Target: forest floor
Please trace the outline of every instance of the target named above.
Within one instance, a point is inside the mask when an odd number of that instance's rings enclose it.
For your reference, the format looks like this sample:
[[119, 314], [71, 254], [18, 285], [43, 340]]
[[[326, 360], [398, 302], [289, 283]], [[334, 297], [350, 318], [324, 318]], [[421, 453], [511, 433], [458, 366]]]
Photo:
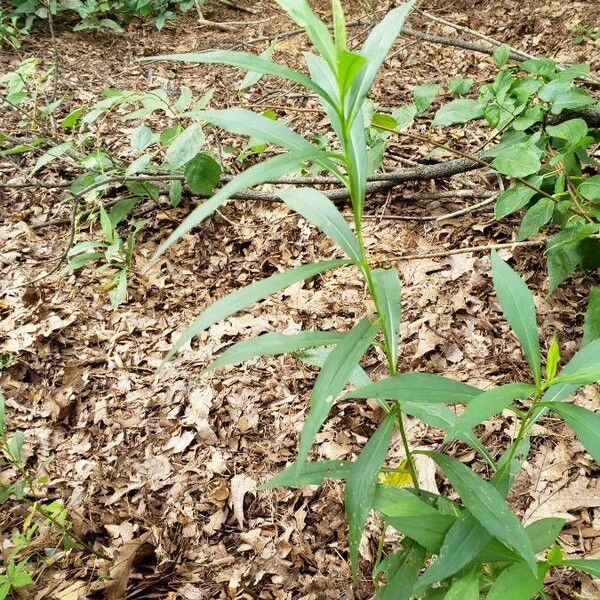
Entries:
[[[0, 385], [6, 397], [8, 427], [25, 431], [24, 453], [31, 469], [49, 458], [46, 496], [63, 500], [79, 534], [110, 557], [107, 561], [76, 550], [48, 564], [27, 599], [146, 598], [198, 600], [215, 598], [330, 599], [370, 598], [369, 570], [382, 524], [370, 520], [361, 550], [364, 577], [353, 590], [349, 573], [341, 486], [335, 483], [301, 489], [256, 493], [253, 488], [293, 460], [315, 370], [289, 357], [261, 359], [198, 379], [199, 370], [231, 342], [269, 331], [346, 330], [369, 309], [364, 290], [352, 269], [342, 269], [286, 290], [210, 329], [179, 353], [155, 382], [155, 370], [165, 352], [201, 308], [230, 291], [279, 270], [337, 255], [325, 238], [281, 204], [233, 201], [189, 234], [156, 263], [149, 261], [157, 246], [190, 209], [191, 200], [155, 211], [141, 234], [127, 303], [114, 311], [91, 268], [73, 276], [54, 275], [34, 284], [63, 252], [70, 226], [33, 227], [57, 217], [70, 217], [63, 190], [0, 191], [0, 353], [13, 359], [0, 373]], [[399, 369], [435, 372], [484, 387], [516, 380], [527, 368], [499, 310], [491, 284], [487, 251], [403, 260], [402, 255], [425, 255], [460, 247], [510, 242], [518, 220], [493, 221], [493, 207], [440, 222], [421, 219], [458, 210], [474, 200], [458, 197], [426, 199], [422, 194], [450, 190], [496, 191], [500, 182], [489, 172], [477, 171], [445, 180], [400, 186], [367, 200], [366, 244], [377, 265], [397, 266], [403, 279], [403, 321]], [[241, 74], [230, 68], [135, 62], [140, 56], [238, 46], [261, 53], [275, 35], [295, 27], [266, 0], [252, 5], [257, 15], [221, 7], [204, 12], [213, 21], [250, 21], [227, 32], [197, 24], [194, 11], [157, 32], [150, 23], [133, 22], [123, 34], [74, 32], [58, 23], [55, 38], [60, 57], [60, 91], [79, 104], [91, 104], [107, 87], [136, 90], [189, 86], [197, 97], [214, 87], [213, 106], [314, 106], [268, 77], [244, 93], [236, 90]], [[547, 418], [534, 431], [533, 450], [509, 501], [529, 521], [553, 514], [569, 519], [559, 542], [566, 555], [600, 557], [600, 471], [567, 429]], [[543, 58], [547, 55], [565, 63], [586, 62], [600, 70], [600, 42], [573, 43], [573, 27], [600, 23], [600, 5], [590, 1], [500, 2], [425, 0], [421, 8]], [[470, 77], [480, 84], [496, 76], [489, 56], [402, 37], [383, 69], [372, 99], [390, 109], [409, 102], [414, 86], [425, 81], [446, 84], [453, 77]], [[567, 359], [580, 343], [583, 310], [595, 277], [579, 274], [549, 297], [542, 247], [503, 249], [535, 293], [541, 331], [558, 334]], [[360, 449], [382, 416], [371, 404], [339, 404], [317, 439], [315, 457], [352, 458]], [[553, 598], [600, 598], [600, 589], [590, 577], [552, 570], [546, 584]], [[29, 37], [18, 52], [1, 51], [0, 73], [14, 68], [23, 57], [35, 56], [52, 65], [52, 37], [42, 27]], [[105, 145], [126, 158], [131, 127], [112, 114], [100, 126]], [[493, 452], [507, 445], [515, 424], [507, 412], [487, 422], [483, 434]], [[397, 139], [385, 161], [388, 168], [403, 160], [419, 161], [431, 148]], [[325, 126], [318, 113], [279, 109], [301, 133], [322, 134]], [[416, 448], [437, 448], [444, 435], [409, 419], [409, 439]], [[275, 59], [295, 65], [308, 45], [303, 36], [294, 35], [279, 42]], [[483, 129], [456, 129], [452, 143], [469, 151], [486, 139]], [[22, 519], [24, 508], [5, 504], [0, 515], [0, 541]], [[355, 44], [364, 39], [370, 27], [357, 3], [349, 3], [350, 19], [364, 19], [350, 30]], [[409, 25], [453, 37], [454, 31], [414, 13]], [[424, 487], [435, 489], [442, 481], [425, 459], [420, 464]], [[599, 409], [600, 395], [597, 385], [578, 394], [581, 405]], [[3, 180], [14, 175], [13, 165], [27, 166], [26, 158], [0, 160]], [[453, 454], [476, 469], [483, 469], [472, 453], [457, 445]], [[46, 177], [72, 180], [77, 174], [66, 166], [60, 173], [49, 167]], [[370, 355], [364, 367], [375, 376], [384, 372], [378, 358]], [[0, 116], [0, 130], [14, 131], [16, 118], [8, 112]], [[402, 458], [399, 440], [392, 442], [391, 459]], [[416, 121], [416, 131], [426, 131], [430, 116]], [[240, 143], [223, 136], [210, 143]], [[327, 1], [313, 4], [327, 15]]]

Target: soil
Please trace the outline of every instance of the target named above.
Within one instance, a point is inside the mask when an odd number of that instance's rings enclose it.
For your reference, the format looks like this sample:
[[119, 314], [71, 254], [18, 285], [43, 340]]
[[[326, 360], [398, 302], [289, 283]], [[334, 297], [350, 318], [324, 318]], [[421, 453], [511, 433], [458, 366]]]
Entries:
[[[0, 190], [0, 352], [13, 360], [0, 374], [9, 430], [25, 431], [24, 456], [33, 472], [44, 466], [50, 480], [42, 486], [44, 498], [63, 500], [79, 536], [109, 558], [99, 558], [79, 550], [48, 556], [26, 598], [281, 599], [365, 599], [371, 597], [370, 568], [383, 526], [370, 519], [361, 549], [363, 575], [353, 588], [348, 563], [342, 488], [339, 484], [256, 493], [253, 488], [292, 462], [316, 369], [290, 357], [260, 359], [199, 378], [211, 358], [234, 341], [269, 331], [294, 332], [302, 329], [347, 330], [370, 309], [357, 273], [348, 267], [296, 285], [207, 330], [155, 376], [163, 355], [201, 309], [232, 290], [289, 267], [337, 256], [337, 250], [319, 233], [280, 204], [233, 201], [189, 234], [157, 262], [150, 261], [154, 251], [195, 202], [188, 198], [177, 210], [165, 205], [147, 215], [151, 223], [140, 233], [127, 304], [114, 311], [92, 268], [72, 276], [48, 275], [69, 240], [69, 224], [38, 228], [41, 223], [70, 216], [63, 189]], [[528, 377], [525, 362], [501, 314], [492, 289], [488, 252], [402, 260], [402, 256], [511, 241], [519, 218], [495, 222], [492, 207], [436, 223], [418, 218], [449, 213], [477, 200], [455, 198], [419, 199], [419, 194], [450, 190], [495, 191], [502, 182], [481, 170], [447, 180], [399, 186], [386, 195], [367, 199], [366, 245], [378, 266], [397, 266], [403, 279], [403, 325], [399, 369], [440, 373], [484, 388]], [[69, 106], [90, 105], [107, 87], [141, 91], [161, 87], [176, 93], [188, 85], [197, 97], [214, 88], [213, 107], [240, 105], [314, 108], [314, 101], [267, 77], [245, 92], [236, 91], [240, 73], [231, 68], [138, 62], [140, 56], [233, 47], [261, 53], [275, 35], [295, 27], [267, 0], [246, 4], [256, 15], [211, 3], [203, 15], [214, 22], [243, 21], [227, 31], [198, 24], [194, 10], [158, 32], [152, 24], [134, 20], [123, 34], [72, 31], [68, 23], [56, 22], [55, 43], [59, 53], [59, 93], [67, 96]], [[532, 452], [509, 500], [526, 521], [557, 514], [569, 519], [559, 541], [565, 555], [600, 558], [600, 471], [566, 427], [548, 418], [534, 432]], [[600, 5], [595, 1], [501, 2], [424, 0], [421, 9], [539, 56], [549, 56], [567, 64], [586, 60], [597, 73], [600, 68], [600, 42], [573, 43], [573, 27], [600, 24]], [[381, 107], [394, 108], [408, 102], [417, 83], [447, 83], [452, 77], [470, 77], [480, 84], [494, 77], [495, 69], [489, 56], [403, 37], [386, 63], [372, 97]], [[587, 296], [598, 281], [597, 273], [579, 274], [549, 297], [543, 254], [538, 246], [502, 250], [535, 293], [540, 329], [548, 340], [557, 332], [566, 361], [578, 348]], [[379, 409], [369, 403], [339, 403], [317, 439], [314, 458], [353, 458], [382, 419]], [[590, 577], [554, 569], [547, 578], [547, 592], [553, 599], [600, 598], [600, 589]], [[10, 71], [25, 57], [36, 56], [46, 67], [53, 63], [53, 41], [48, 31], [39, 26], [18, 51], [0, 53], [0, 72]], [[130, 124], [112, 114], [99, 125], [95, 137], [116, 156], [131, 161]], [[482, 432], [491, 451], [498, 454], [514, 434], [515, 419], [508, 412], [487, 422]], [[386, 166], [423, 159], [430, 148], [400, 139], [391, 144]], [[410, 444], [423, 450], [440, 448], [444, 434], [409, 418]], [[309, 45], [297, 34], [279, 42], [275, 59], [298, 66]], [[319, 114], [278, 109], [302, 133], [313, 136], [326, 130]], [[0, 540], [7, 541], [27, 512], [23, 505], [5, 504], [0, 515]], [[475, 150], [487, 137], [483, 128], [454, 129], [451, 142], [464, 150]], [[346, 2], [350, 20], [362, 20], [349, 31], [357, 45], [369, 33], [369, 20], [360, 3]], [[1, 157], [2, 178], [7, 180], [32, 167], [32, 157]], [[449, 36], [458, 33], [415, 13], [409, 26]], [[43, 172], [48, 181], [73, 179], [78, 172], [66, 161]], [[426, 459], [420, 466], [427, 487], [445, 489], [442, 477]], [[576, 396], [582, 406], [600, 409], [599, 386], [588, 386]], [[471, 451], [457, 444], [449, 451], [477, 470], [485, 470]], [[382, 357], [373, 352], [363, 365], [376, 378], [384, 373]], [[0, 129], [17, 134], [19, 116], [5, 109]], [[211, 132], [207, 142], [216, 149], [239, 140]], [[388, 462], [395, 465], [403, 456], [400, 440], [394, 438]], [[414, 127], [425, 134], [436, 104]], [[97, 223], [80, 230], [78, 239], [94, 239]], [[50, 530], [40, 549], [55, 544]], [[327, 15], [328, 1], [312, 4]], [[390, 535], [384, 550], [393, 550], [396, 540]]]

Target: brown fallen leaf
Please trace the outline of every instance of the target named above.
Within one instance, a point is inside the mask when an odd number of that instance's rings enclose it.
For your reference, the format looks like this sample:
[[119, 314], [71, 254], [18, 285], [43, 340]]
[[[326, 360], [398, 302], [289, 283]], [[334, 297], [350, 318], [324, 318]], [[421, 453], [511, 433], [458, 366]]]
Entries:
[[244, 517], [243, 504], [246, 493], [253, 492], [256, 487], [257, 482], [253, 479], [244, 475], [236, 475], [231, 479], [230, 490], [231, 490], [230, 494], [229, 503], [240, 526], [243, 527]]
[[147, 532], [136, 539], [127, 542], [122, 545], [115, 557], [113, 565], [110, 569], [110, 583], [105, 589], [107, 600], [121, 600], [125, 598], [125, 594], [133, 565], [136, 559], [140, 556], [147, 553], [148, 549], [143, 549], [151, 533]]

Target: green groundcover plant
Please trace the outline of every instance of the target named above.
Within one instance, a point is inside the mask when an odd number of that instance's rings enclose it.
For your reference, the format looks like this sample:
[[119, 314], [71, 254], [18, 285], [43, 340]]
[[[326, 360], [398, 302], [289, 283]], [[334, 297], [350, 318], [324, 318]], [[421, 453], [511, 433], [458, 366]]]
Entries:
[[[293, 335], [270, 333], [232, 345], [205, 372], [254, 357], [291, 353], [299, 354], [321, 367], [312, 392], [295, 462], [260, 488], [317, 484], [328, 478], [345, 481], [344, 499], [349, 532], [349, 560], [355, 578], [359, 571], [359, 545], [367, 518], [373, 510], [403, 536], [398, 550], [384, 557], [381, 548], [372, 572], [379, 600], [420, 598], [515, 600], [543, 597], [544, 578], [552, 566], [575, 568], [600, 577], [600, 560], [566, 560], [555, 542], [564, 520], [543, 519], [524, 527], [505, 500], [528, 451], [531, 428], [548, 410], [565, 420], [595, 460], [600, 460], [600, 415], [565, 401], [579, 386], [600, 380], [600, 340], [586, 343], [561, 370], [558, 341], [551, 340], [544, 361], [536, 323], [536, 312], [531, 292], [518, 276], [495, 252], [492, 256], [492, 273], [499, 304], [519, 341], [531, 370], [531, 380], [483, 390], [436, 374], [397, 372], [401, 297], [400, 277], [395, 269], [372, 269], [363, 238], [363, 214], [368, 162], [362, 106], [380, 68], [413, 5], [411, 1], [391, 11], [374, 29], [359, 52], [348, 50], [344, 17], [339, 0], [333, 0], [333, 36], [304, 0], [276, 0], [297, 24], [303, 27], [319, 54], [305, 53], [309, 76], [253, 54], [225, 51], [161, 56], [154, 59], [231, 65], [293, 81], [316, 94], [339, 140], [339, 151], [322, 151], [281, 123], [243, 109], [203, 110], [202, 120], [236, 134], [259, 138], [287, 150], [242, 172], [195, 209], [158, 249], [161, 254], [239, 191], [302, 169], [309, 163], [333, 174], [348, 190], [352, 202], [353, 228], [325, 195], [316, 189], [286, 189], [278, 193], [280, 200], [319, 228], [344, 252], [345, 258], [302, 265], [242, 288], [210, 305], [188, 328], [164, 359], [168, 360], [189, 341], [215, 323], [288, 286], [332, 269], [353, 266], [363, 278], [376, 311], [373, 317], [364, 316], [349, 332], [306, 331]], [[308, 461], [315, 437], [337, 402], [377, 400], [385, 416], [355, 461]], [[436, 462], [460, 500], [421, 491], [403, 420], [407, 414], [446, 432], [446, 443], [456, 439], [473, 448], [488, 466], [489, 481], [442, 451], [423, 452]], [[515, 440], [498, 456], [493, 456], [473, 432], [479, 423], [506, 409], [514, 412], [520, 424]], [[384, 351], [389, 375], [373, 382], [359, 364], [371, 347]], [[407, 458], [398, 468], [384, 466], [394, 430], [398, 431]], [[410, 477], [408, 486], [389, 485], [397, 474]], [[466, 407], [458, 414], [451, 408], [457, 405]]]

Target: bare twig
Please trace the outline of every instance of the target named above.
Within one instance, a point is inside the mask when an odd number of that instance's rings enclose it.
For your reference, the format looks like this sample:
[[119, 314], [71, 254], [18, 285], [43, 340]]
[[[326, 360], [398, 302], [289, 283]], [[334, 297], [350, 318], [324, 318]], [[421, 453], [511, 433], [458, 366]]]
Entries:
[[255, 10], [240, 4], [232, 2], [231, 0], [216, 0], [220, 3], [224, 5], [239, 11], [255, 15], [259, 13]]

